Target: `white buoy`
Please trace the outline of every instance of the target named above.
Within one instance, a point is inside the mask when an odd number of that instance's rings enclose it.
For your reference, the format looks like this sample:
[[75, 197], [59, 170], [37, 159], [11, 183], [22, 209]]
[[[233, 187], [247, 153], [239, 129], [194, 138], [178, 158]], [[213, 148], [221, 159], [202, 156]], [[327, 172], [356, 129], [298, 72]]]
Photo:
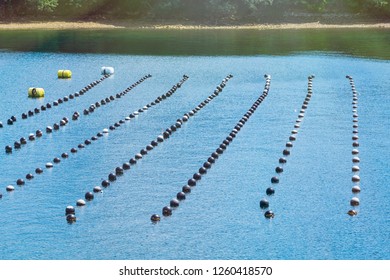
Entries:
[[352, 182], [360, 182], [360, 176], [356, 175], [353, 175], [352, 178]]
[[7, 189], [5, 190], [9, 192], [14, 191], [15, 188], [13, 187], [15, 186], [9, 185], [5, 188]]
[[359, 193], [361, 190], [359, 186], [353, 186], [352, 188], [352, 192], [355, 193]]
[[350, 202], [350, 205], [353, 206], [357, 206], [361, 203], [360, 202], [359, 198], [355, 197], [353, 197]]
[[355, 172], [359, 172], [360, 170], [359, 166], [356, 166], [356, 165], [352, 167], [352, 171]]
[[54, 165], [50, 162], [46, 163], [45, 167], [46, 165], [46, 168], [52, 168], [53, 166]]
[[352, 161], [355, 163], [359, 163], [360, 162], [360, 158], [358, 157], [353, 157]]
[[114, 68], [112, 67], [103, 66], [101, 69], [101, 74], [104, 75], [110, 75], [114, 74]]
[[79, 206], [85, 206], [86, 204], [86, 203], [83, 199], [79, 199], [78, 201], [77, 199], [76, 205]]
[[106, 134], [110, 132], [109, 131], [106, 127], [105, 130], [104, 128], [102, 132]]

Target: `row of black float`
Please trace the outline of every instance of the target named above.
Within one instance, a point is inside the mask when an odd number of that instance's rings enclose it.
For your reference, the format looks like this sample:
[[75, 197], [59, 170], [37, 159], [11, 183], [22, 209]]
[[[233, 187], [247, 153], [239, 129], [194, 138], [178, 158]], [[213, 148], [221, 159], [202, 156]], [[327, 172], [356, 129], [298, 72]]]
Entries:
[[[124, 96], [137, 86], [147, 79], [151, 77], [150, 73], [149, 75], [146, 75], [130, 86], [121, 92], [115, 95], [111, 95], [105, 98], [101, 99], [101, 102], [97, 101], [93, 104], [90, 105], [88, 109], [84, 109], [83, 114], [88, 115], [92, 113], [97, 109], [111, 102], [119, 99]], [[32, 141], [43, 136], [43, 132], [39, 129], [35, 133], [30, 133], [28, 137], [22, 137], [18, 140], [14, 142], [14, 148], [19, 149], [27, 144], [27, 140]], [[45, 130], [47, 134], [52, 132], [60, 129], [60, 127], [65, 126], [69, 123], [69, 117], [63, 117], [58, 123], [54, 123], [53, 126], [47, 126]], [[80, 116], [80, 112], [74, 112], [71, 118], [73, 121], [78, 120]], [[7, 145], [5, 148], [5, 152], [9, 154], [12, 153], [13, 149], [11, 145]], [[68, 99], [63, 98], [67, 101]]]
[[[68, 102], [68, 101], [84, 95], [86, 93], [93, 88], [109, 77], [111, 75], [104, 75], [103, 77], [90, 83], [79, 91], [59, 99], [52, 102], [49, 102], [45, 105], [41, 105], [41, 107], [37, 107], [28, 111], [29, 112], [23, 113], [21, 115], [21, 119], [23, 120], [38, 114], [42, 111], [45, 111], [57, 106], [58, 106], [65, 103], [63, 102]], [[14, 115], [7, 120], [7, 124], [12, 125], [17, 121], [17, 117]], [[0, 120], [0, 128], [3, 128], [3, 124]]]
[[[210, 156], [199, 169], [198, 173], [194, 173], [192, 177], [187, 181], [187, 185], [183, 186], [181, 191], [176, 194], [176, 198], [174, 198], [170, 201], [169, 206], [164, 206], [162, 209], [162, 216], [172, 216], [172, 210], [180, 206], [180, 201], [186, 199], [186, 194], [190, 193], [192, 187], [196, 186], [197, 181], [201, 180], [202, 176], [206, 174], [208, 169], [210, 169], [212, 166], [223, 153], [232, 142], [241, 129], [246, 123], [259, 106], [267, 96], [269, 91], [271, 78], [269, 75], [265, 75], [266, 81], [265, 86], [263, 92], [244, 115], [238, 122], [226, 138], [222, 142], [216, 150]], [[161, 220], [161, 218], [158, 214], [154, 214], [150, 217], [152, 222], [157, 222]]]
[[[102, 191], [102, 187], [106, 188], [110, 186], [111, 184], [117, 180], [117, 176], [123, 175], [124, 171], [130, 170], [131, 166], [135, 164], [156, 147], [157, 147], [159, 143], [163, 142], [171, 136], [175, 132], [181, 128], [183, 123], [188, 121], [192, 117], [195, 115], [210, 102], [222, 92], [226, 84], [233, 75], [228, 75], [217, 87], [214, 92], [210, 95], [193, 109], [186, 113], [173, 124], [164, 131], [162, 135], [158, 135], [156, 139], [152, 140], [145, 148], [140, 150], [140, 152], [134, 155], [129, 161], [124, 163], [120, 166], [115, 167], [113, 172], [108, 174], [107, 179], [102, 181], [100, 186], [95, 186], [92, 191], [89, 191], [84, 194], [85, 199], [78, 199], [75, 206], [82, 207], [86, 205], [86, 201], [90, 201], [94, 199], [94, 193], [98, 193]], [[67, 206], [65, 211], [66, 219], [70, 224], [76, 221], [75, 208], [74, 206]]]
[[[352, 112], [353, 122], [352, 147], [353, 145], [352, 154], [352, 163], [353, 161], [352, 171], [354, 174], [352, 177], [352, 181], [354, 185], [351, 192], [357, 195], [361, 191], [360, 186], [360, 176], [358, 175], [360, 171], [359, 162], [360, 164], [360, 158], [358, 157], [359, 153], [358, 146], [359, 148], [358, 125], [358, 93], [356, 90], [354, 82], [352, 76], [346, 76], [350, 81], [352, 92], [353, 97], [352, 98]], [[360, 201], [358, 197], [354, 196], [350, 201], [350, 205], [354, 207], [354, 209], [349, 210], [348, 213], [350, 216], [354, 216], [358, 214], [356, 207], [360, 205]]]
[[[293, 146], [293, 142], [297, 140], [296, 139], [299, 129], [303, 120], [305, 116], [305, 113], [311, 99], [313, 93], [312, 88], [312, 80], [314, 79], [314, 75], [310, 75], [308, 78], [308, 85], [307, 94], [304, 100], [297, 118], [294, 125], [294, 129], [291, 131], [291, 135], [289, 137], [289, 141], [286, 142], [285, 148], [282, 153], [284, 157], [279, 158], [279, 165], [275, 168], [276, 176], [271, 177], [271, 184], [275, 186], [279, 183], [280, 180], [278, 176], [284, 171], [283, 167], [287, 162], [286, 157], [290, 155]], [[269, 202], [266, 198], [260, 199], [260, 208], [265, 211], [263, 215], [267, 218], [274, 218], [275, 213], [271, 210], [267, 210], [269, 207]], [[275, 191], [274, 187], [268, 187], [266, 190], [266, 195], [270, 197], [274, 195]]]

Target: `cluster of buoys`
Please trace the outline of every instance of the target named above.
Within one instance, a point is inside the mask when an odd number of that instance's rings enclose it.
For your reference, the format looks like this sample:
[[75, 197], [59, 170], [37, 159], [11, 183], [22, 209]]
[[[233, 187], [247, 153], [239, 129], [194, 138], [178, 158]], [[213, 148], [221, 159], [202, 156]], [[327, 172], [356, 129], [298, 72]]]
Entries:
[[[99, 84], [107, 78], [110, 76], [108, 75], [107, 75], [103, 77], [90, 83], [89, 84], [79, 91], [59, 99], [52, 102], [48, 102], [46, 105], [42, 105], [26, 112], [21, 114], [21, 119], [26, 119], [40, 113], [40, 112], [48, 110], [52, 108], [53, 107], [58, 106], [61, 104], [63, 104], [68, 101], [83, 95], [91, 89]], [[9, 125], [13, 125], [17, 120], [17, 119], [14, 115], [7, 120], [7, 124]], [[33, 94], [34, 90], [36, 91], [34, 92], [40, 92], [40, 88], [29, 88], [29, 93]], [[0, 128], [4, 127], [3, 126], [1, 122], [0, 123]], [[43, 93], [44, 95], [44, 90]]]
[[[275, 169], [276, 175], [271, 178], [271, 182], [272, 186], [268, 187], [266, 190], [266, 195], [270, 196], [274, 195], [275, 191], [273, 186], [278, 184], [280, 181], [279, 175], [283, 173], [284, 169], [283, 167], [287, 162], [287, 158], [290, 154], [293, 146], [293, 142], [297, 140], [296, 139], [299, 129], [303, 120], [305, 116], [306, 110], [308, 106], [312, 96], [313, 91], [312, 90], [312, 81], [315, 76], [311, 74], [308, 78], [308, 92], [302, 105], [299, 113], [294, 125], [294, 129], [292, 130], [288, 140], [286, 143], [285, 148], [282, 153], [284, 155], [279, 160], [279, 165]], [[268, 219], [272, 219], [275, 215], [273, 211], [269, 209], [269, 201], [265, 198], [261, 199], [259, 204], [261, 209], [264, 211], [264, 217]]]
[[353, 162], [352, 170], [353, 174], [352, 179], [353, 186], [352, 188], [352, 192], [355, 196], [350, 200], [350, 205], [354, 208], [347, 211], [348, 215], [353, 216], [357, 215], [358, 213], [356, 209], [360, 204], [360, 200], [358, 196], [361, 190], [360, 185], [360, 178], [359, 174], [360, 170], [359, 164], [360, 162], [359, 153], [358, 120], [358, 93], [356, 90], [353, 78], [347, 74], [346, 78], [349, 79], [352, 91], [353, 98], [352, 99], [352, 112], [353, 120], [352, 143], [352, 164]]
[[[23, 137], [18, 141], [14, 143], [15, 148], [18, 149], [23, 145], [27, 144], [27, 140], [32, 141], [43, 136], [43, 132], [41, 130], [37, 130], [35, 134], [31, 133], [27, 139]], [[59, 128], [68, 124], [69, 119], [65, 117], [58, 123], [54, 123], [53, 127], [51, 126], [46, 127], [46, 133], [51, 133]], [[69, 155], [67, 152], [63, 152], [60, 157], [55, 157], [52, 162], [48, 162], [44, 165], [48, 169], [54, 168], [54, 164], [59, 164], [61, 161], [61, 159], [65, 159], [69, 157]], [[92, 136], [91, 139], [88, 139], [78, 145], [78, 149], [82, 149], [86, 146], [89, 145], [94, 141], [98, 140], [98, 138], [103, 136], [103, 133], [107, 133], [104, 129], [103, 132], [99, 132], [96, 136]], [[151, 75], [146, 75], [127, 89], [132, 88], [139, 84], [147, 78], [151, 77]], [[26, 179], [30, 181], [30, 180], [34, 179], [34, 175], [31, 173], [26, 174]], [[5, 146], [6, 153], [12, 153], [12, 146]], [[43, 173], [43, 168], [36, 168], [35, 173], [39, 175]], [[25, 184], [23, 179], [17, 179], [17, 185], [21, 186]], [[75, 148], [71, 148], [70, 152], [73, 154], [77, 153], [78, 150]], [[79, 116], [79, 112], [75, 112], [72, 117]], [[7, 191], [12, 191], [11, 189]]]
[[[92, 143], [91, 141], [96, 141], [105, 134], [109, 134], [109, 130], [113, 131], [124, 123], [133, 119], [137, 115], [148, 110], [150, 108], [156, 105], [170, 97], [187, 81], [189, 77], [187, 75], [183, 75], [183, 78], [164, 94], [158, 97], [153, 101], [147, 104], [141, 108], [132, 113], [128, 116], [115, 123], [108, 128], [110, 129], [105, 128], [95, 136], [92, 137], [90, 141], [88, 138], [83, 144], [79, 144], [78, 148], [83, 148], [88, 145]], [[108, 180], [104, 180], [101, 184], [104, 188], [110, 186], [110, 182], [116, 181], [116, 176], [122, 175], [124, 172], [124, 170], [129, 170], [131, 164], [134, 164], [133, 159], [135, 161], [142, 159], [143, 155], [146, 155], [148, 150], [150, 150], [148, 145], [146, 149], [142, 149], [140, 153], [135, 155], [135, 159], [132, 158], [129, 163], [125, 163], [120, 167], [115, 168], [115, 172], [108, 175]], [[85, 200], [89, 201], [94, 200], [94, 193], [102, 192], [102, 188], [99, 186], [95, 186], [92, 192], [87, 192], [85, 195], [85, 199], [81, 199], [77, 200], [76, 205], [79, 206], [85, 206], [86, 204]], [[74, 216], [74, 219], [70, 220], [67, 217], [67, 221], [71, 223], [77, 220]]]
[[[100, 102], [98, 101], [92, 104], [87, 108], [83, 110], [83, 114], [86, 115], [92, 114], [96, 109], [118, 99], [119, 99], [127, 94], [134, 88], [149, 78], [152, 77], [149, 73], [148, 75], [146, 75], [136, 82], [121, 92], [117, 93], [116, 95], [112, 95], [108, 96], [107, 97], [100, 100]], [[78, 118], [73, 117], [72, 119], [76, 120]]]
[[68, 79], [72, 77], [72, 73], [71, 70], [58, 70], [57, 75], [59, 79]]
[[[262, 93], [256, 101], [252, 105], [250, 108], [238, 122], [228, 135], [222, 142], [216, 150], [212, 153], [199, 169], [198, 172], [194, 173], [193, 175], [176, 195], [176, 197], [171, 200], [168, 206], [164, 206], [162, 209], [162, 215], [166, 217], [172, 215], [174, 209], [179, 208], [180, 202], [186, 199], [187, 194], [191, 193], [191, 189], [196, 186], [197, 182], [201, 179], [224, 152], [234, 139], [239, 132], [259, 106], [267, 96], [269, 91], [270, 86], [271, 76], [269, 75], [264, 75], [266, 80], [264, 89]], [[157, 214], [153, 214], [150, 218], [152, 222], [157, 222], [161, 220], [161, 217]]]
[[[158, 135], [156, 139], [151, 141], [145, 148], [140, 150], [140, 152], [135, 154], [130, 160], [115, 168], [114, 172], [109, 173], [106, 179], [101, 182], [101, 186], [105, 188], [109, 187], [111, 184], [117, 180], [117, 176], [123, 175], [125, 171], [130, 170], [131, 166], [134, 165], [161, 143], [167, 139], [176, 131], [181, 128], [183, 123], [186, 122], [200, 110], [221, 93], [227, 82], [233, 75], [228, 75], [217, 87], [213, 94], [212, 94], [206, 99], [193, 109], [183, 115], [183, 117], [178, 119], [174, 124], [166, 129], [162, 135]], [[166, 94], [157, 98], [157, 99], [148, 105], [152, 106], [157, 104], [173, 94], [188, 78], [188, 76], [184, 75], [182, 80], [177, 84]], [[87, 193], [99, 192], [103, 189], [98, 186], [93, 188], [93, 192], [88, 192], [85, 194], [85, 198], [88, 202], [93, 199], [93, 196], [88, 195], [91, 199], [87, 199]], [[78, 199], [76, 203], [77, 206], [83, 206], [86, 205], [78, 202], [86, 202], [82, 199]], [[129, 118], [134, 117], [130, 115]]]
[[[135, 87], [151, 76], [150, 74], [143, 77], [135, 83], [116, 95], [116, 97], [112, 96], [108, 97], [100, 102], [98, 101], [90, 106], [88, 110], [87, 109], [88, 114], [94, 112], [95, 109], [112, 101], [125, 95]], [[67, 117], [63, 117], [59, 122], [55, 123], [51, 126], [47, 126], [45, 130], [47, 134], [51, 133], [60, 129], [60, 127], [66, 126], [69, 122], [69, 119]], [[34, 133], [30, 133], [27, 139], [33, 142], [37, 138], [44, 136], [42, 130], [38, 130]], [[19, 140], [14, 142], [14, 148], [19, 149], [27, 143], [26, 138], [23, 137]], [[76, 111], [73, 114], [71, 119], [74, 121], [79, 119], [80, 113]], [[5, 148], [5, 152], [9, 154], [12, 153], [13, 149], [9, 144]], [[17, 119], [13, 115], [12, 119], [13, 118]], [[65, 101], [69, 100], [64, 98]], [[83, 115], [86, 115], [85, 111]]]

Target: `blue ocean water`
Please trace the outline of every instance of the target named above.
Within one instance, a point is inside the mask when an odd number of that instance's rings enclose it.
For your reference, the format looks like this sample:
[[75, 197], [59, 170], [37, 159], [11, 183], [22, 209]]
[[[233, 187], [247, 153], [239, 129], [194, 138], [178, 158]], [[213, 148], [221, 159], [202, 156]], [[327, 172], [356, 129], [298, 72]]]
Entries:
[[[238, 56], [220, 57], [152, 56], [0, 52], [0, 84], [2, 88], [0, 118], [4, 125], [0, 132], [0, 192], [4, 196], [0, 200], [0, 259], [390, 259], [390, 216], [388, 182], [389, 174], [390, 80], [390, 62], [322, 53], [307, 53], [285, 56]], [[118, 166], [126, 162], [187, 112], [203, 101], [228, 74], [234, 75], [221, 94], [195, 115], [167, 140], [158, 146], [102, 193], [84, 207], [76, 207], [77, 222], [69, 225], [65, 219], [65, 206], [73, 205]], [[224, 153], [170, 217], [163, 217], [159, 223], [151, 223], [150, 216], [161, 211], [218, 146], [263, 91], [265, 73], [272, 76], [269, 94]], [[190, 77], [173, 96], [68, 158], [20, 187], [15, 182], [80, 143], [168, 91], [185, 74]], [[281, 156], [307, 91], [307, 76], [315, 73], [312, 98], [274, 196], [268, 199], [276, 217], [271, 220], [265, 219], [259, 205]], [[105, 106], [49, 135], [45, 133], [43, 137], [10, 154], [5, 154], [4, 147], [19, 139], [71, 115], [108, 96], [120, 92], [147, 74], [153, 75], [124, 97]], [[346, 215], [352, 196], [352, 92], [346, 74], [353, 76], [359, 96], [359, 127], [361, 191], [357, 217]], [[114, 66], [115, 74], [79, 98], [25, 120], [20, 117], [23, 112], [77, 91], [100, 76], [100, 66]], [[43, 87], [47, 93], [45, 99], [27, 99], [27, 87]], [[56, 74], [58, 69], [71, 69], [74, 76], [69, 80], [58, 80]], [[14, 114], [18, 119], [14, 125], [8, 126], [5, 121]], [[7, 194], [5, 186], [15, 185], [15, 191]]]

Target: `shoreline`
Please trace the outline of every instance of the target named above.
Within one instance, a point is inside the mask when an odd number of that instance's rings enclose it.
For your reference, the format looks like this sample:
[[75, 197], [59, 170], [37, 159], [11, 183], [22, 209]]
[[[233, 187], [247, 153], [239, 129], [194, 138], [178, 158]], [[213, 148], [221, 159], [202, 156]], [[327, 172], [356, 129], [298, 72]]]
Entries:
[[356, 28], [367, 29], [371, 28], [386, 29], [390, 29], [390, 23], [370, 23], [336, 24], [323, 24], [318, 22], [300, 23], [261, 24], [228, 25], [220, 25], [215, 26], [211, 25], [183, 24], [172, 24], [144, 23], [124, 21], [99, 22], [89, 21], [74, 21], [70, 22], [62, 21], [32, 21], [30, 22], [9, 22], [11, 23], [0, 22], [0, 30], [94, 30], [92, 29], [101, 30], [123, 29], [134, 30], [208, 30], [272, 30], [305, 29], [343, 29]]

